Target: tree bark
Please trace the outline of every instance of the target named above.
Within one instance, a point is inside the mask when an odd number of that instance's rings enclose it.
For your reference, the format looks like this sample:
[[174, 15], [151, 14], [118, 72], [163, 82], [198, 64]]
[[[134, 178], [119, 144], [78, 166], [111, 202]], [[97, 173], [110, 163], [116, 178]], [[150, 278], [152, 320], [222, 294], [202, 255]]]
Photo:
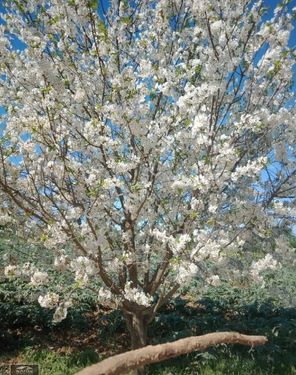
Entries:
[[126, 321], [128, 330], [130, 334], [131, 340], [131, 348], [134, 349], [138, 349], [143, 347], [147, 345], [147, 338], [148, 326], [149, 322], [147, 318], [144, 314], [140, 313], [124, 313], [124, 314]]
[[265, 344], [268, 339], [264, 336], [252, 336], [240, 334], [236, 332], [218, 332], [216, 333], [212, 333], [201, 336], [196, 336], [178, 340], [174, 342], [152, 346], [151, 345], [140, 349], [134, 350], [108, 358], [77, 373], [74, 375], [117, 375], [124, 374], [130, 370], [134, 370], [142, 367], [148, 364], [155, 363], [184, 354], [199, 350], [203, 350], [211, 346], [214, 346], [220, 344], [238, 344], [250, 346], [256, 346]]
[[[130, 334], [131, 342], [131, 347], [133, 350], [145, 347], [147, 344], [147, 340], [148, 326], [150, 321], [150, 317], [147, 313], [143, 312], [137, 312], [131, 313], [126, 311], [124, 314], [128, 330]], [[134, 375], [145, 375], [145, 370], [144, 365], [133, 370]]]

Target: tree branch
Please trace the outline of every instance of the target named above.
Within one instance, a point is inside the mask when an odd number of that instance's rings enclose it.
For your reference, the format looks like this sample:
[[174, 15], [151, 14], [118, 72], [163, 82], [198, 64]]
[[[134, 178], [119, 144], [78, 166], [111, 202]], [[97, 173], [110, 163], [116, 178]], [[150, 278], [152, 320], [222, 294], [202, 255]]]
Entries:
[[152, 345], [139, 349], [113, 356], [102, 361], [97, 364], [90, 366], [75, 374], [76, 375], [116, 375], [123, 374], [130, 370], [136, 369], [145, 365], [158, 362], [192, 352], [203, 350], [211, 346], [222, 344], [239, 344], [249, 346], [256, 346], [263, 345], [267, 342], [267, 338], [264, 336], [252, 336], [240, 334], [236, 332], [219, 332], [215, 333], [212, 333], [201, 336], [194, 336], [168, 343], [152, 346]]

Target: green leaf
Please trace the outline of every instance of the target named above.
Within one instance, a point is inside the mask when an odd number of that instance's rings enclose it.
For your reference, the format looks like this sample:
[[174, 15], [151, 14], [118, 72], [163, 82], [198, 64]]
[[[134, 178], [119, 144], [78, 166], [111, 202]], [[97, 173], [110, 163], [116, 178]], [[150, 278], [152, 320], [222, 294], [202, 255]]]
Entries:
[[96, 0], [89, 0], [88, 3], [89, 8], [96, 10], [98, 7], [98, 1]]
[[199, 75], [200, 74], [202, 69], [202, 65], [200, 64], [198, 64], [195, 68], [195, 73]]
[[186, 118], [184, 122], [185, 127], [189, 127], [191, 124], [191, 120], [188, 118]]
[[105, 37], [109, 34], [107, 34], [107, 29], [105, 23], [103, 21], [99, 21], [98, 24], [99, 33], [104, 35]]
[[131, 23], [131, 17], [129, 16], [124, 16], [120, 18], [120, 22], [121, 22], [127, 25]]

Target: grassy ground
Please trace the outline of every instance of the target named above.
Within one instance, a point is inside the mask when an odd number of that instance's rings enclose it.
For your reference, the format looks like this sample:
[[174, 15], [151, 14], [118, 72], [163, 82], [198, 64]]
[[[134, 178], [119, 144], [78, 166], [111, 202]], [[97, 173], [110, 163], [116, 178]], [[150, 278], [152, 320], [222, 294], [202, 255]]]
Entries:
[[[251, 352], [239, 353], [232, 352], [231, 349], [220, 348], [215, 350], [215, 353], [201, 353], [185, 356], [157, 365], [150, 366], [147, 372], [151, 375], [219, 375], [289, 375], [296, 374], [295, 359], [290, 355], [281, 356], [281, 363], [276, 363], [263, 356], [259, 359], [257, 355], [254, 356]], [[79, 351], [67, 352], [55, 351], [51, 351], [47, 349], [36, 349], [28, 348], [18, 353], [13, 362], [32, 364], [39, 364], [42, 375], [72, 375], [79, 370], [93, 363], [97, 362], [102, 358], [93, 348], [89, 348]]]
[[[206, 352], [183, 356], [148, 368], [149, 375], [275, 375], [288, 375], [296, 374], [296, 310], [266, 296], [262, 291], [225, 287], [212, 289], [201, 299], [194, 296], [194, 288], [182, 298], [178, 298], [161, 310], [157, 318], [150, 328], [150, 343], [155, 343], [172, 341], [183, 337], [217, 331], [233, 330], [249, 334], [266, 334], [270, 342], [263, 347], [252, 349], [238, 346], [213, 348]], [[51, 316], [40, 314], [38, 306], [21, 303], [12, 307], [0, 301], [0, 320], [4, 310], [7, 318], [0, 327], [0, 341], [1, 345], [0, 363], [36, 363], [40, 365], [41, 375], [71, 375], [80, 369], [111, 355], [128, 350], [128, 336], [120, 312], [103, 309], [96, 310], [92, 304], [85, 303], [80, 307], [71, 311], [66, 321], [55, 327], [51, 326]]]

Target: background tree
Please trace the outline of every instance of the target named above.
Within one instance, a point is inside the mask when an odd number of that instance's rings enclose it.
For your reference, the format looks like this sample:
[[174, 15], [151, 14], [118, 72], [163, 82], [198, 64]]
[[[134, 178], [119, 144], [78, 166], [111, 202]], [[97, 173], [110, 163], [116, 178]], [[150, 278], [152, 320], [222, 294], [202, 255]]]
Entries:
[[[277, 6], [272, 16], [260, 1], [206, 0], [112, 1], [106, 13], [103, 2], [81, 0], [11, 0], [5, 2], [0, 29], [1, 82], [1, 103], [5, 109], [5, 126], [0, 147], [1, 162], [0, 187], [4, 220], [8, 215], [21, 222], [28, 241], [44, 243], [57, 269], [73, 275], [72, 289], [94, 287], [98, 278], [104, 286], [96, 290], [100, 300], [123, 309], [134, 348], [146, 345], [148, 325], [160, 307], [194, 276], [213, 285], [219, 285], [221, 279], [250, 278], [262, 283], [261, 271], [279, 266], [280, 256], [290, 257], [287, 243], [277, 243], [272, 229], [283, 223], [291, 226], [295, 218], [295, 109], [292, 67], [295, 61], [294, 47], [288, 45], [294, 14], [286, 0]], [[29, 263], [24, 266], [9, 265], [4, 269], [7, 277], [23, 274], [37, 287], [50, 289], [39, 296], [41, 306], [55, 308], [54, 321], [64, 320], [71, 302], [71, 292], [63, 293], [62, 285], [56, 293], [47, 271], [36, 264]], [[250, 244], [255, 235], [261, 245], [261, 254], [254, 253]]]

